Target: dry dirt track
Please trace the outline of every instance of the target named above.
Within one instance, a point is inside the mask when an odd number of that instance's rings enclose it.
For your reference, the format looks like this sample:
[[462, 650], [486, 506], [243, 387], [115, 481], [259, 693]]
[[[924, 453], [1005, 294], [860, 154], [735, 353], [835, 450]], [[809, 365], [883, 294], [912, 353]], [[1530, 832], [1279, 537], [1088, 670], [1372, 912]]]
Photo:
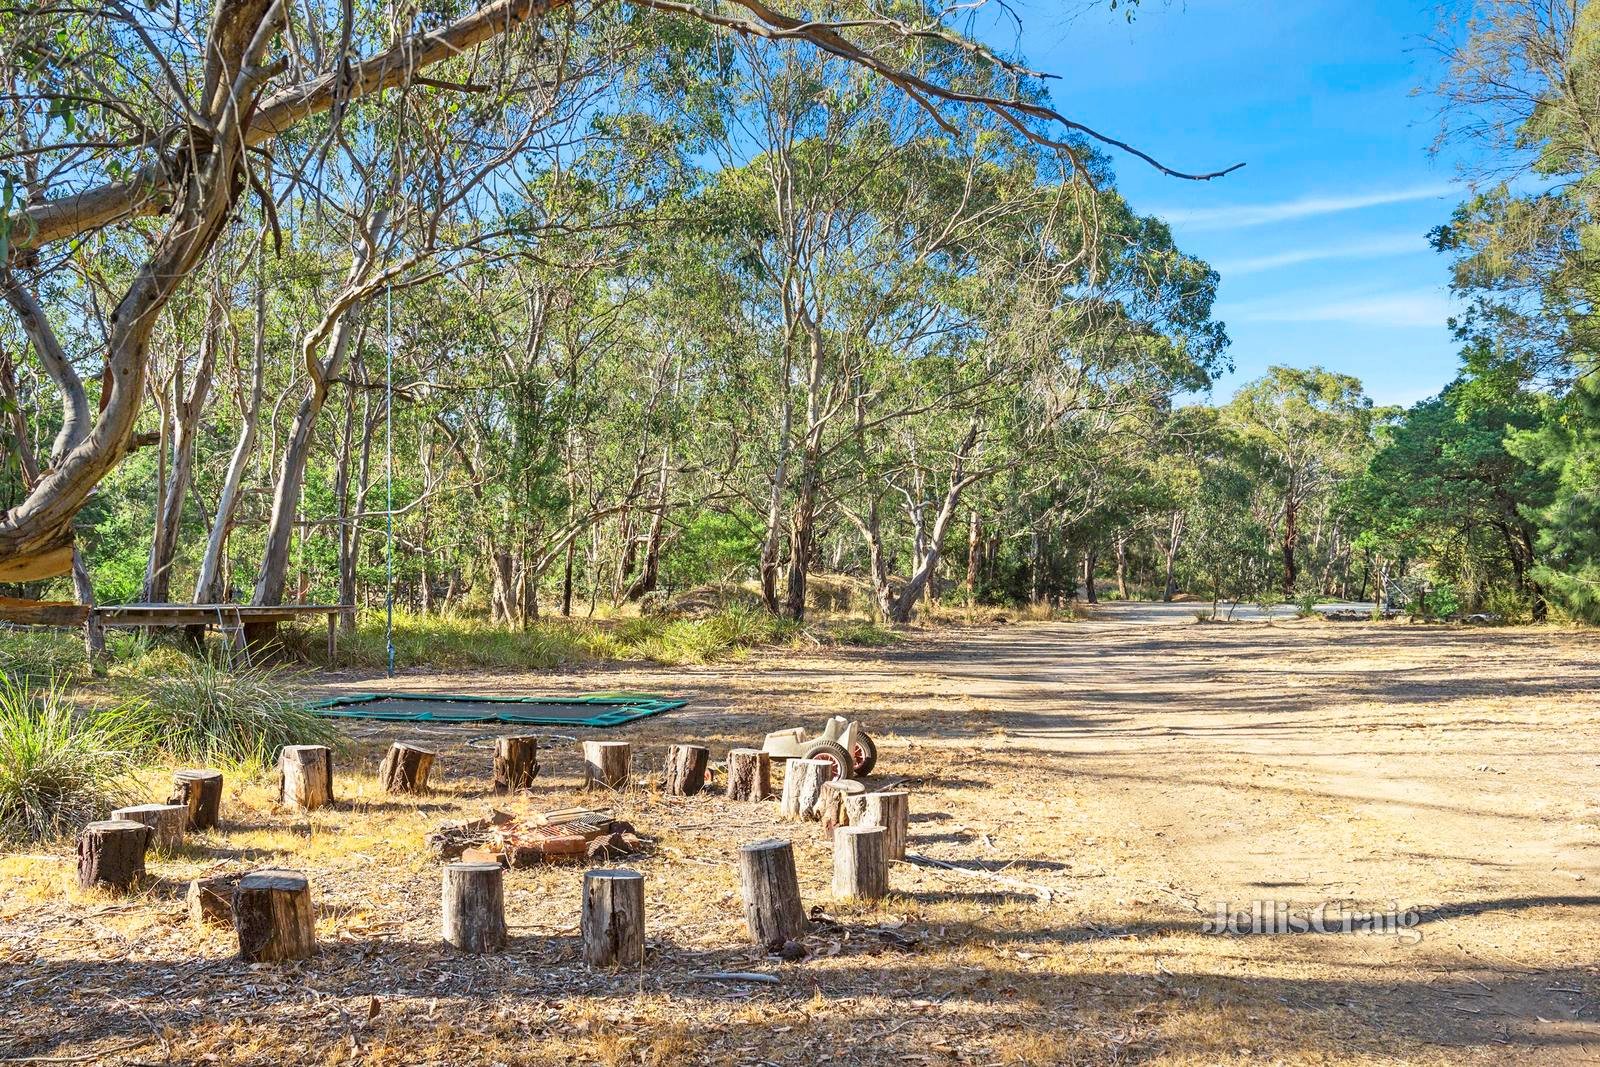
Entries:
[[[878, 909], [828, 904], [825, 847], [807, 830], [774, 822], [765, 807], [638, 798], [628, 814], [664, 837], [661, 853], [645, 861], [660, 955], [641, 978], [589, 979], [571, 967], [572, 871], [514, 872], [508, 918], [528, 935], [497, 961], [460, 961], [437, 948], [436, 871], [405, 844], [440, 815], [481, 809], [484, 771], [467, 729], [430, 728], [424, 736], [442, 747], [440, 793], [412, 813], [369, 797], [370, 782], [350, 784], [351, 809], [312, 819], [309, 854], [296, 817], [271, 810], [258, 786], [231, 800], [251, 824], [209, 847], [308, 869], [320, 888], [322, 954], [266, 995], [228, 959], [225, 935], [197, 944], [159, 894], [112, 917], [46, 882], [0, 881], [0, 959], [9, 934], [23, 989], [0, 980], [0, 1046], [10, 1024], [26, 1055], [62, 1055], [171, 1025], [165, 1046], [136, 1049], [136, 1062], [176, 1062], [228, 1047], [220, 1062], [788, 1064], [1413, 1063], [1600, 1063], [1600, 640], [1585, 632], [1320, 623], [1194, 625], [1189, 611], [1107, 608], [1094, 621], [922, 631], [893, 649], [773, 653], [700, 669], [638, 668], [537, 675], [404, 675], [395, 687], [492, 693], [632, 688], [687, 692], [694, 705], [629, 731], [646, 762], [669, 740], [704, 739], [720, 751], [784, 722], [814, 723], [832, 711], [863, 715], [882, 737], [882, 776], [913, 778], [913, 850], [965, 866], [1000, 871], [1020, 886], [909, 866], [894, 870], [895, 897]], [[803, 893], [841, 917], [851, 937], [819, 940], [817, 958], [783, 966], [738, 946], [740, 923], [725, 854], [732, 844], [776, 831], [797, 836]], [[1396, 904], [1416, 920], [1406, 937], [1359, 933], [1206, 933], [1215, 902], [1239, 909], [1274, 900], [1299, 916], [1324, 903], [1365, 910]], [[131, 997], [142, 1020], [72, 990], [135, 989], [175, 974], [210, 989], [185, 1000]], [[684, 973], [713, 967], [775, 970], [783, 984], [740, 992], [686, 982]], [[552, 749], [535, 807], [571, 802], [577, 761]], [[372, 763], [395, 728], [363, 724], [351, 769]], [[326, 690], [379, 688], [372, 677], [326, 676]], [[919, 943], [910, 951], [878, 946], [880, 924]], [[110, 923], [124, 940], [120, 949], [87, 936]], [[194, 863], [157, 872], [169, 883], [190, 875]], [[369, 997], [384, 1006], [364, 1025]], [[1026, 886], [1052, 890], [1045, 905]]]
[[[1326, 1043], [1307, 1032], [1307, 1055], [1600, 1062], [1600, 636], [1557, 631], [1311, 622], [1195, 624], [1191, 605], [1104, 605], [1090, 622], [931, 632], [897, 648], [798, 659], [788, 654], [688, 672], [622, 672], [583, 679], [594, 686], [683, 687], [695, 696], [694, 716], [713, 739], [733, 742], [774, 721], [810, 721], [834, 711], [861, 714], [887, 735], [885, 772], [928, 774], [920, 847], [934, 857], [1015, 864], [1009, 874], [1066, 891], [1040, 934], [1113, 971], [1131, 970], [1181, 990], [1187, 975], [1226, 979], [1268, 1028], [1285, 1000], [1305, 1024], [1329, 1024]], [[1322, 902], [1352, 910], [1411, 909], [1421, 940], [1358, 934], [1201, 935], [1218, 902], [1241, 911], [1260, 899], [1305, 915]], [[1210, 1058], [1224, 1048], [1179, 1043], [1168, 1052]], [[1262, 1054], [1287, 1053], [1281, 1033]]]

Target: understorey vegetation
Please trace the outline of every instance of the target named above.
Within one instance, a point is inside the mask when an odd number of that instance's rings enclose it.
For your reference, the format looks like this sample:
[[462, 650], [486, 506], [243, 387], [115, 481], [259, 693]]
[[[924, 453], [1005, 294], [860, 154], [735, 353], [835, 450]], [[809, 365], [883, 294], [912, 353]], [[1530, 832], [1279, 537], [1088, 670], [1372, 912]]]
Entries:
[[128, 731], [126, 719], [115, 710], [101, 711], [79, 708], [62, 685], [19, 680], [0, 673], [0, 841], [9, 842], [50, 839], [75, 832], [87, 821], [100, 817], [132, 794], [133, 749], [139, 740]]

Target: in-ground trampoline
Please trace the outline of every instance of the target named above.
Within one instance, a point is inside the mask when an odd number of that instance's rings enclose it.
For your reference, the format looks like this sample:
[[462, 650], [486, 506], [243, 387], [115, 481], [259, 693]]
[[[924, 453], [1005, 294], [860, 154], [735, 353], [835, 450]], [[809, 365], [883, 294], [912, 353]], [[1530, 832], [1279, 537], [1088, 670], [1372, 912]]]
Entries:
[[507, 723], [556, 726], [614, 727], [684, 706], [688, 701], [647, 694], [603, 694], [551, 697], [514, 697], [391, 692], [347, 695], [311, 704], [311, 710], [323, 717], [388, 721], [450, 723]]

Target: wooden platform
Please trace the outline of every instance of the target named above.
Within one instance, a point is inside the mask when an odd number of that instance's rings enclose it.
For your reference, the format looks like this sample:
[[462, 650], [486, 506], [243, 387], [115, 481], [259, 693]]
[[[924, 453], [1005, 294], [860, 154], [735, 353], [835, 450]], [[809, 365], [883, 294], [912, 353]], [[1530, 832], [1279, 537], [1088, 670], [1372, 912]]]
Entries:
[[355, 613], [354, 606], [315, 604], [253, 605], [227, 604], [173, 604], [134, 603], [96, 607], [90, 613], [91, 621], [103, 627], [121, 628], [168, 627], [189, 629], [198, 635], [210, 627], [231, 635], [237, 647], [243, 648], [270, 639], [277, 625], [307, 616], [325, 615], [327, 620], [327, 648], [330, 666], [336, 660], [338, 619], [342, 615]]
[[355, 608], [337, 605], [291, 604], [266, 606], [231, 604], [211, 604], [132, 603], [95, 607], [91, 612], [103, 625], [119, 627], [150, 626], [228, 625], [290, 622], [302, 616], [324, 614], [335, 620], [341, 614], [354, 612]]
[[28, 626], [76, 627], [87, 626], [92, 630], [108, 628], [185, 628], [198, 643], [208, 627], [227, 634], [241, 651], [272, 639], [277, 625], [309, 616], [324, 615], [327, 620], [327, 646], [330, 665], [336, 660], [339, 616], [355, 614], [354, 606], [319, 604], [296, 604], [274, 605], [138, 603], [109, 605], [91, 608], [71, 602], [39, 601], [0, 597], [0, 623]]

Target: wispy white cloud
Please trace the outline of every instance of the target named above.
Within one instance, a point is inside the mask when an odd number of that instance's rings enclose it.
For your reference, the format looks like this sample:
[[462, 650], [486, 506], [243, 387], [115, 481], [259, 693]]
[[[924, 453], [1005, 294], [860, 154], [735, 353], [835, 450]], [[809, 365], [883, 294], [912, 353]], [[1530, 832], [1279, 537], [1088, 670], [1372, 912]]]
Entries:
[[1447, 294], [1436, 287], [1391, 293], [1333, 294], [1317, 291], [1309, 291], [1240, 304], [1221, 309], [1221, 315], [1226, 321], [1291, 323], [1336, 322], [1368, 326], [1443, 328], [1453, 309]]
[[1229, 230], [1304, 219], [1388, 205], [1441, 198], [1457, 191], [1448, 183], [1340, 196], [1313, 196], [1272, 203], [1242, 204], [1205, 208], [1158, 210], [1153, 213], [1168, 218], [1187, 230]]
[[1429, 247], [1424, 237], [1419, 234], [1404, 234], [1340, 244], [1294, 248], [1275, 253], [1216, 262], [1212, 265], [1225, 277], [1270, 271], [1311, 262], [1344, 259], [1370, 259], [1426, 251]]

